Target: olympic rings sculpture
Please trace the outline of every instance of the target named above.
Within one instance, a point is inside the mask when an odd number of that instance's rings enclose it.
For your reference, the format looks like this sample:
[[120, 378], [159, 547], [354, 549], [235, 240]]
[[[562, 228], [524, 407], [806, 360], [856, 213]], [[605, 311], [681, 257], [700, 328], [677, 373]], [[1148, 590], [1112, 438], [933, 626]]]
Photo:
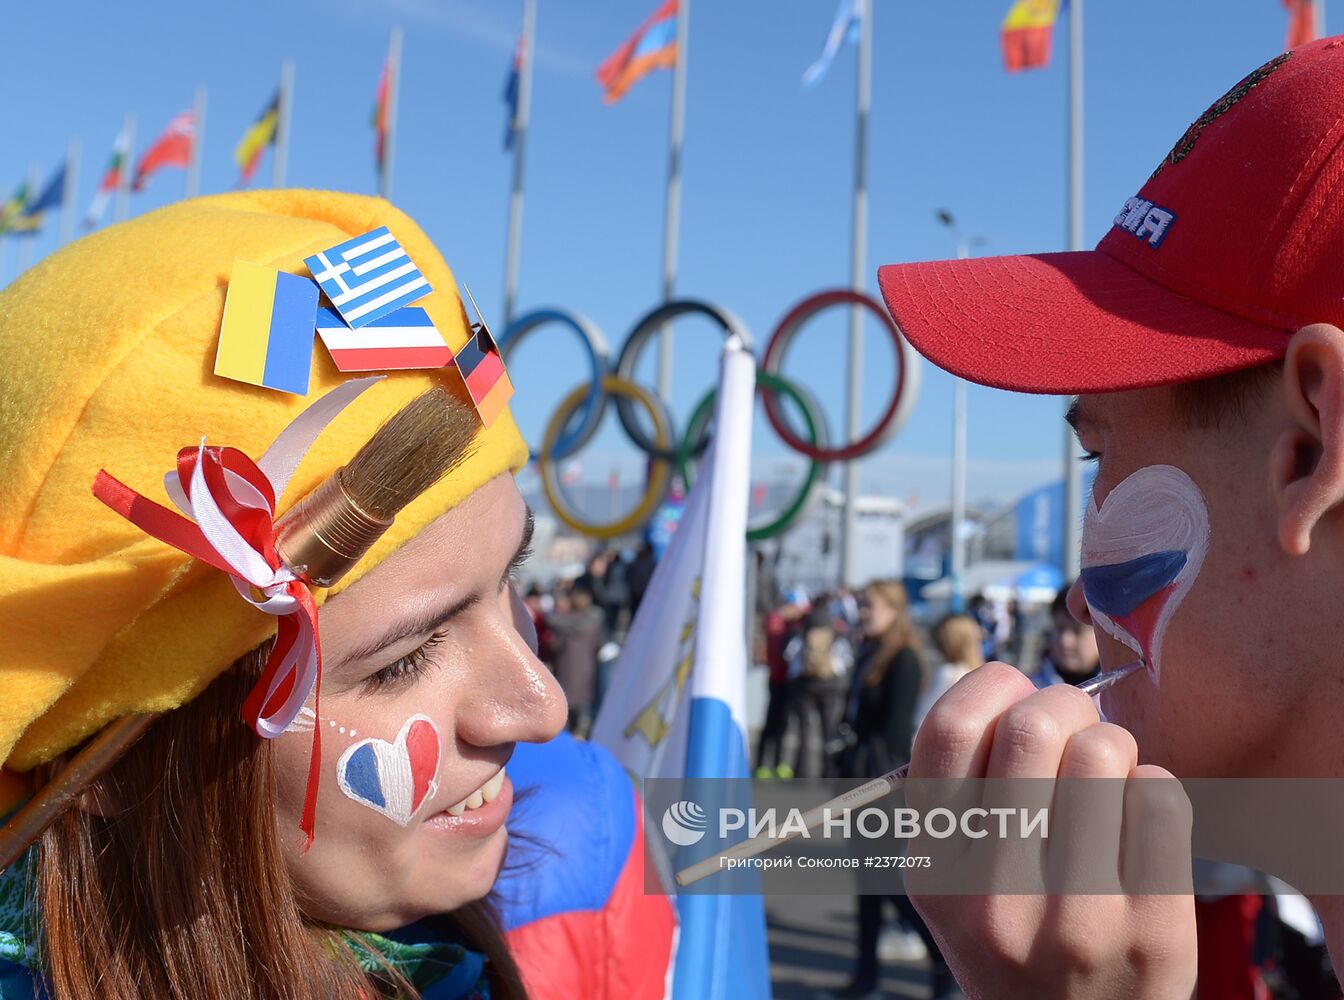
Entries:
[[[513, 321], [498, 340], [504, 359], [539, 328], [557, 323], [580, 339], [592, 378], [566, 395], [548, 422], [541, 447], [533, 449], [545, 494], [557, 518], [573, 530], [592, 537], [612, 538], [640, 528], [665, 500], [676, 468], [689, 488], [695, 459], [708, 444], [714, 389], [699, 401], [680, 438], [662, 400], [633, 381], [640, 357], [651, 339], [668, 323], [684, 315], [704, 315], [718, 326], [725, 337], [737, 336], [749, 351], [754, 343], [745, 325], [730, 311], [705, 301], [686, 299], [669, 302], [652, 309], [634, 325], [612, 368], [606, 341], [597, 325], [582, 315], [556, 309], [536, 310]], [[781, 534], [807, 511], [830, 461], [853, 461], [879, 448], [901, 428], [913, 407], [919, 383], [918, 359], [881, 303], [867, 295], [847, 288], [814, 293], [790, 309], [772, 333], [758, 371], [757, 389], [764, 401], [768, 421], [786, 445], [809, 460], [808, 470], [797, 493], [777, 516], [748, 527], [748, 540], [757, 541]], [[824, 310], [840, 306], [860, 307], [875, 316], [892, 341], [896, 356], [896, 376], [892, 394], [879, 419], [855, 440], [831, 446], [823, 411], [813, 396], [780, 374], [788, 349], [805, 324]], [[613, 397], [621, 426], [633, 443], [651, 459], [644, 494], [632, 512], [607, 524], [588, 522], [574, 512], [559, 482], [555, 463], [580, 451], [595, 435]], [[780, 397], [789, 400], [801, 413], [803, 428], [801, 435], [785, 414]], [[652, 437], [636, 415], [642, 409], [654, 426]]]

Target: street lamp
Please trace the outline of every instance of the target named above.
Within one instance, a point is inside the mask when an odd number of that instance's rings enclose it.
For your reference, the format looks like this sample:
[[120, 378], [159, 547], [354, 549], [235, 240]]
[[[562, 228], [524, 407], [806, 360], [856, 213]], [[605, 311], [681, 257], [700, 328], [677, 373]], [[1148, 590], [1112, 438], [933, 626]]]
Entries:
[[[966, 568], [965, 533], [966, 453], [966, 382], [958, 377], [954, 377], [953, 440], [953, 456], [951, 514], [951, 574], [952, 580], [951, 611], [961, 613], [964, 609], [963, 580]], [[951, 230], [956, 241], [958, 259], [969, 259], [972, 249], [985, 245], [987, 241], [983, 236], [966, 237], [960, 230], [952, 213], [944, 208], [935, 213], [939, 223]]]

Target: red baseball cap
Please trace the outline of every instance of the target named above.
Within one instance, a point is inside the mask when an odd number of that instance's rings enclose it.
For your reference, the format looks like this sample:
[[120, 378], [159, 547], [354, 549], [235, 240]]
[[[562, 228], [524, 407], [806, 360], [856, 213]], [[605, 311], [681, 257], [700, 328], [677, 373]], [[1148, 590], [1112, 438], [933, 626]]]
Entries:
[[1135, 197], [1120, 205], [1111, 230], [1092, 251], [889, 265], [878, 269], [879, 284], [888, 309], [915, 348], [938, 366], [977, 383], [1025, 392], [1067, 394], [1100, 392], [1192, 381], [1283, 358], [1292, 332], [1315, 321], [1344, 326], [1344, 36], [1322, 39], [1278, 56], [1242, 80], [1193, 123]]

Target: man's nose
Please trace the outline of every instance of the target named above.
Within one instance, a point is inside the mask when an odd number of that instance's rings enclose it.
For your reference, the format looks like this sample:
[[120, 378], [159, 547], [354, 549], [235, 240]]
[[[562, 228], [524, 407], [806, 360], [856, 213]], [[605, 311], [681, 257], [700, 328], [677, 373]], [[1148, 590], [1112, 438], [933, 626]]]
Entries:
[[1082, 586], [1081, 579], [1076, 579], [1069, 587], [1066, 599], [1066, 605], [1071, 615], [1078, 621], [1089, 626], [1093, 624]]

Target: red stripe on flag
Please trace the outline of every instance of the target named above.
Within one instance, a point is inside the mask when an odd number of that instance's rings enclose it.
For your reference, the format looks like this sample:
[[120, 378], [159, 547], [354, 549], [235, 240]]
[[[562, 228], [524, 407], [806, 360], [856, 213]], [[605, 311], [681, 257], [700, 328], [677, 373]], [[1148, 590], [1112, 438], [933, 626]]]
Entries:
[[1053, 25], [1044, 27], [1011, 29], [1002, 31], [1002, 44], [1005, 67], [1009, 72], [1014, 72], [1047, 66], [1050, 62], [1053, 33]]
[[473, 400], [479, 401], [485, 397], [503, 373], [504, 369], [498, 354], [491, 352], [486, 354], [473, 370], [465, 375], [465, 381]]
[[1292, 49], [1314, 40], [1317, 36], [1317, 30], [1313, 0], [1284, 0], [1284, 5], [1289, 11], [1289, 21], [1286, 45], [1286, 49]]
[[454, 356], [452, 350], [445, 345], [441, 347], [369, 348], [328, 350], [339, 371], [348, 372], [441, 368], [451, 364]]

